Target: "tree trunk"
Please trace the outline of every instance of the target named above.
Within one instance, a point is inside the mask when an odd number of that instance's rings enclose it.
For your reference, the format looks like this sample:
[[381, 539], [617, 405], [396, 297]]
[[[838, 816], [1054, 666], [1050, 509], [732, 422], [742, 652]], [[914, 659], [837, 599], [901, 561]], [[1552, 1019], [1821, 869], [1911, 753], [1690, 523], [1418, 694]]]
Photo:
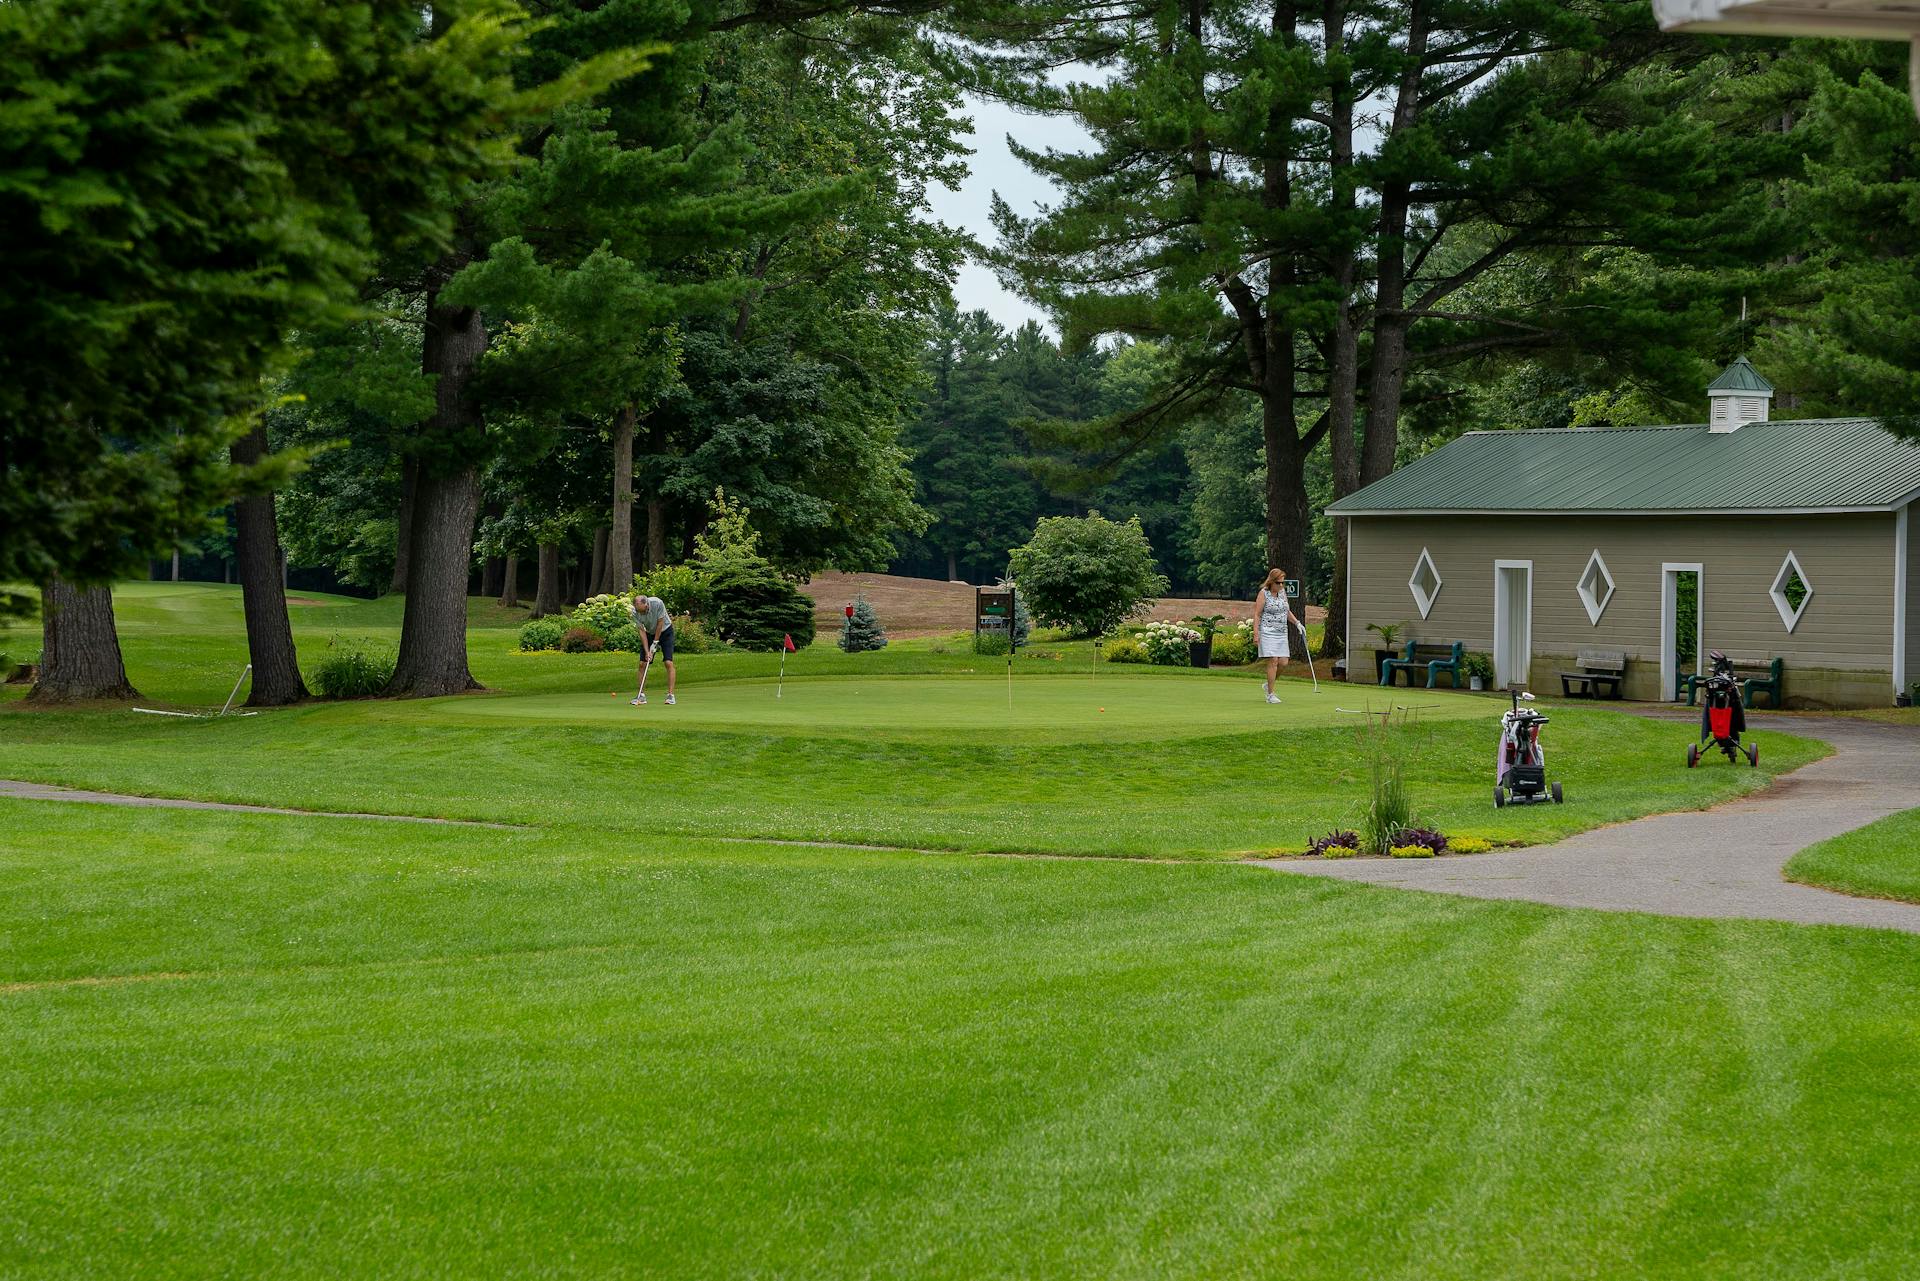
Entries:
[[171, 564], [170, 581], [177, 583], [181, 581], [182, 571], [182, 559], [180, 550], [176, 547], [171, 554]]
[[[298, 664], [283, 584], [284, 556], [278, 539], [275, 498], [269, 493], [240, 497], [235, 501], [236, 553], [240, 571], [250, 661], [253, 667], [248, 706], [283, 706], [309, 697]], [[258, 426], [230, 446], [230, 458], [236, 467], [257, 465], [266, 455], [268, 446], [264, 427]]]
[[[1358, 322], [1353, 310], [1357, 270], [1357, 244], [1338, 243], [1330, 265], [1335, 306], [1328, 356], [1328, 430], [1334, 498], [1344, 497], [1359, 489], [1360, 463], [1356, 436], [1358, 381]], [[1334, 209], [1349, 221], [1355, 212], [1354, 142], [1354, 91], [1350, 76], [1340, 75], [1330, 84], [1330, 154]], [[1346, 579], [1348, 522], [1337, 518], [1333, 520], [1334, 546], [1322, 647], [1323, 655], [1337, 656], [1344, 652], [1348, 587]], [[1327, 0], [1323, 19], [1328, 65], [1344, 67], [1344, 24], [1347, 13], [1347, 0]]]
[[947, 578], [949, 582], [956, 582], [959, 578], [956, 553], [953, 549], [949, 549], [947, 555]]
[[409, 459], [402, 463], [402, 493], [396, 524], [396, 544], [394, 568], [388, 591], [397, 595], [407, 592], [416, 484], [419, 471], [417, 461]]
[[97, 699], [129, 700], [140, 696], [128, 681], [116, 630], [111, 591], [108, 587], [78, 588], [54, 578], [43, 587], [44, 640], [40, 671], [28, 699], [44, 703]]
[[[422, 460], [415, 478], [408, 563], [407, 596], [396, 668], [385, 692], [390, 696], [434, 697], [460, 693], [476, 687], [467, 662], [466, 599], [480, 495], [477, 468], [443, 459], [433, 463]], [[435, 410], [422, 432], [443, 450], [459, 455], [464, 441], [478, 435], [483, 424], [468, 389], [478, 361], [487, 348], [487, 334], [477, 309], [441, 306], [435, 288], [427, 297], [423, 371], [435, 379]], [[446, 277], [461, 264], [444, 261], [435, 268]]]
[[504, 570], [504, 557], [487, 557], [483, 563], [480, 596], [497, 598], [503, 591], [502, 575]]
[[1311, 514], [1304, 483], [1304, 471], [1308, 448], [1299, 438], [1289, 405], [1274, 397], [1263, 408], [1263, 434], [1265, 458], [1265, 496], [1267, 511], [1267, 564], [1294, 577], [1303, 577], [1311, 532]]
[[659, 568], [668, 562], [668, 553], [665, 504], [663, 498], [653, 497], [646, 500], [645, 507], [647, 520], [646, 541], [646, 562], [649, 569]]
[[615, 417], [613, 441], [614, 482], [610, 532], [603, 590], [609, 592], [624, 592], [632, 588], [634, 573], [632, 553], [633, 472], [635, 427], [637, 416], [634, 406], [630, 404], [623, 407]]
[[518, 606], [518, 558], [516, 553], [510, 552], [505, 555], [498, 601], [499, 606], [511, 608]]
[[589, 570], [581, 587], [582, 597], [607, 591], [606, 587], [610, 537], [608, 527], [601, 526], [596, 528]]
[[531, 616], [537, 618], [562, 613], [560, 577], [559, 548], [558, 543], [542, 542], [538, 550], [538, 572], [536, 597]]

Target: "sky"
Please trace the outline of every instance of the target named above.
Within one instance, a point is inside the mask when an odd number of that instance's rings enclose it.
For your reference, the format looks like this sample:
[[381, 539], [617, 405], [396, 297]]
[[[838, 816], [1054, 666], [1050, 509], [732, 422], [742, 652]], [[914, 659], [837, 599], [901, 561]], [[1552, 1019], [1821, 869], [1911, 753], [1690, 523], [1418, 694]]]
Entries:
[[[991, 199], [996, 190], [1017, 212], [1030, 215], [1038, 204], [1050, 201], [1054, 190], [1050, 181], [1030, 171], [1010, 154], [1005, 141], [1010, 133], [1028, 147], [1080, 148], [1088, 136], [1074, 123], [1063, 118], [1023, 115], [1004, 105], [967, 95], [962, 109], [974, 123], [969, 175], [958, 190], [938, 186], [929, 194], [935, 218], [966, 230], [982, 243], [991, 246], [996, 238], [990, 219]], [[1031, 318], [1052, 329], [1043, 312], [1002, 287], [986, 266], [972, 262], [963, 269], [955, 285], [955, 300], [961, 310], [984, 309], [1009, 331]]]

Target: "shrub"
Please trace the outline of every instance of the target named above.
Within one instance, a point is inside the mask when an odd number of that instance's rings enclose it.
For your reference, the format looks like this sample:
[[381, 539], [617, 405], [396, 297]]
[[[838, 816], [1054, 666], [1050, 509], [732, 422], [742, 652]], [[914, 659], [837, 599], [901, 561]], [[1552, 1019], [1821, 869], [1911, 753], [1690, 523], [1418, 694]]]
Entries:
[[1202, 640], [1199, 632], [1186, 626], [1164, 622], [1155, 622], [1147, 625], [1140, 635], [1140, 642], [1154, 665], [1187, 666], [1191, 664], [1191, 645]]
[[1243, 665], [1253, 660], [1255, 655], [1251, 643], [1234, 629], [1216, 631], [1213, 641], [1212, 660], [1217, 665], [1234, 666]]
[[1167, 580], [1155, 570], [1152, 550], [1136, 517], [1120, 523], [1104, 519], [1096, 510], [1085, 517], [1042, 517], [1029, 543], [1012, 551], [1012, 575], [1034, 616], [1044, 624], [1066, 624], [1087, 635], [1103, 635], [1167, 588]]
[[670, 613], [676, 616], [684, 614], [704, 615], [710, 607], [710, 588], [708, 574], [690, 564], [659, 566], [634, 578], [635, 594], [653, 596], [662, 600]]
[[581, 627], [572, 627], [567, 629], [562, 638], [561, 648], [564, 652], [571, 653], [602, 652], [606, 647], [606, 642], [598, 633], [589, 628]]
[[1418, 827], [1407, 827], [1398, 832], [1394, 838], [1394, 845], [1399, 846], [1422, 846], [1437, 855], [1449, 848], [1448, 838], [1436, 830]]
[[972, 650], [977, 655], [993, 657], [1005, 656], [1010, 652], [1011, 642], [1006, 634], [995, 632], [982, 632], [975, 635], [972, 640]]
[[743, 565], [726, 568], [714, 574], [711, 582], [713, 606], [711, 619], [721, 639], [739, 648], [755, 651], [773, 651], [781, 648], [784, 636], [791, 635], [797, 649], [811, 644], [815, 631], [812, 601], [770, 567]]
[[674, 626], [676, 653], [703, 654], [724, 651], [727, 647], [698, 621], [691, 619], [676, 621]]
[[1347, 856], [1357, 852], [1359, 844], [1358, 834], [1350, 830], [1335, 829], [1309, 843], [1305, 853], [1312, 855], [1323, 855], [1333, 857]]
[[558, 617], [546, 617], [532, 620], [523, 625], [519, 634], [519, 649], [523, 651], [543, 651], [559, 649], [566, 627]]
[[570, 627], [590, 629], [604, 640], [609, 640], [614, 632], [623, 625], [631, 627], [630, 596], [622, 594], [605, 594], [588, 598], [574, 609], [568, 619]]
[[1126, 634], [1119, 634], [1107, 638], [1101, 645], [1101, 657], [1109, 663], [1130, 664], [1144, 664], [1150, 661], [1147, 651], [1137, 638]]
[[1426, 845], [1418, 844], [1392, 846], [1389, 852], [1393, 858], [1433, 858], [1436, 852]]
[[853, 653], [884, 649], [887, 644], [887, 636], [879, 623], [872, 607], [862, 593], [855, 601], [852, 614], [844, 619], [838, 645], [844, 652]]
[[371, 697], [383, 691], [393, 674], [397, 658], [395, 650], [386, 644], [365, 638], [343, 639], [337, 636], [329, 640], [325, 651], [311, 673], [309, 683], [321, 697], [338, 699]]
[[1447, 848], [1450, 852], [1458, 854], [1475, 854], [1489, 852], [1493, 847], [1491, 841], [1478, 837], [1455, 837], [1448, 841]]
[[641, 646], [639, 634], [632, 622], [627, 621], [614, 628], [603, 637], [606, 649], [634, 653], [639, 653]]
[[1485, 685], [1491, 686], [1494, 678], [1494, 669], [1490, 655], [1483, 652], [1469, 652], [1464, 655], [1462, 665], [1464, 678], [1479, 677]]

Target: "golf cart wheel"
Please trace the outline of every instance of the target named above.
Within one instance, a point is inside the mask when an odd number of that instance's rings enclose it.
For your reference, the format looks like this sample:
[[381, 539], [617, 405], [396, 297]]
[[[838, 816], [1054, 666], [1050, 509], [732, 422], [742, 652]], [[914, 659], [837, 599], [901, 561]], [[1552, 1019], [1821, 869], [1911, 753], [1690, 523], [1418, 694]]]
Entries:
[[1557, 780], [1551, 784], [1550, 791], [1552, 801], [1556, 804], [1563, 803], [1564, 799], [1561, 785]]
[[1749, 744], [1744, 748], [1751, 767], [1757, 767], [1758, 755], [1759, 753], [1757, 744]]
[[1507, 799], [1505, 789], [1497, 785], [1494, 789], [1494, 803], [1497, 809], [1505, 806]]
[[1700, 754], [1698, 744], [1690, 744], [1687, 753], [1687, 767], [1691, 769], [1697, 767], [1700, 759]]

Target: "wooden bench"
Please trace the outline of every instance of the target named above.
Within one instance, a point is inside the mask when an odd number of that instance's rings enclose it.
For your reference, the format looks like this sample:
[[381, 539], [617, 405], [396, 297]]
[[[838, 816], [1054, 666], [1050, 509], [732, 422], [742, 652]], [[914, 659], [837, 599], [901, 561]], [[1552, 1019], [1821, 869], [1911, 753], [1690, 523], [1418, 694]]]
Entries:
[[1463, 688], [1462, 669], [1464, 658], [1464, 641], [1449, 644], [1422, 644], [1416, 641], [1408, 641], [1404, 658], [1389, 660], [1383, 665], [1380, 683], [1384, 686], [1395, 685], [1397, 674], [1404, 670], [1407, 674], [1409, 688], [1414, 686], [1414, 673], [1422, 670], [1426, 671], [1426, 688], [1435, 688], [1438, 675], [1444, 671], [1448, 674], [1452, 688]]
[[[1776, 709], [1782, 706], [1784, 659], [1776, 656], [1770, 659], [1754, 657], [1731, 657], [1733, 673], [1740, 682], [1743, 693], [1743, 706], [1753, 709], [1756, 694], [1766, 694], [1771, 700], [1771, 706]], [[1677, 681], [1676, 698], [1683, 694], [1689, 707], [1696, 703], [1697, 688], [1708, 678], [1699, 674], [1682, 674]]]
[[1580, 671], [1559, 671], [1565, 697], [1584, 696], [1598, 698], [1604, 696], [1616, 699], [1622, 698], [1626, 657], [1625, 650], [1583, 649], [1576, 656]]

